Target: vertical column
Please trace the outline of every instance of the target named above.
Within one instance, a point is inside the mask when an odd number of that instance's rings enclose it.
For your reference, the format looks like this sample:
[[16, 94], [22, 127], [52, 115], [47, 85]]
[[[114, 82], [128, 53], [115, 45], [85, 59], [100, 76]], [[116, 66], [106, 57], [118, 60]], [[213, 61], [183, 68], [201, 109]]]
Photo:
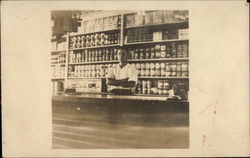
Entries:
[[68, 70], [69, 60], [68, 62], [69, 56], [69, 38], [70, 34], [68, 33], [67, 32], [66, 41], [66, 56], [65, 71], [65, 83], [67, 81], [68, 77]]
[[121, 22], [120, 35], [120, 46], [123, 46], [124, 42], [124, 14], [121, 14]]

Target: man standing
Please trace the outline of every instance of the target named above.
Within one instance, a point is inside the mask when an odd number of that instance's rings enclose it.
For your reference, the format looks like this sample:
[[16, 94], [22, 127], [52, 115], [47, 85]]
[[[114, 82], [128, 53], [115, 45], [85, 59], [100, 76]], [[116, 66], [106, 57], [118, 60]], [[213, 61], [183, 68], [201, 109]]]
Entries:
[[137, 76], [137, 71], [135, 67], [135, 66], [132, 65], [128, 63], [127, 64], [128, 54], [125, 48], [120, 48], [117, 53], [119, 63], [118, 64], [118, 65], [111, 70], [106, 77], [106, 84], [111, 86], [113, 87], [112, 92], [133, 92], [135, 88], [138, 79]]

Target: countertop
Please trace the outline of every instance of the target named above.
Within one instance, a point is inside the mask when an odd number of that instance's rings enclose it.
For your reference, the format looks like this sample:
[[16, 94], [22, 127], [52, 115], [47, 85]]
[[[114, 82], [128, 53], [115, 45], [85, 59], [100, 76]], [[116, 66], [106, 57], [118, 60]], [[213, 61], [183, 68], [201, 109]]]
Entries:
[[150, 96], [142, 95], [120, 95], [109, 93], [90, 94], [72, 94], [58, 93], [54, 93], [52, 97], [53, 99], [65, 97], [68, 98], [82, 98], [99, 99], [109, 99], [130, 100], [134, 100], [157, 101], [177, 102], [188, 102], [188, 100], [177, 100], [179, 99], [173, 100], [167, 100], [169, 99], [165, 96], [158, 96], [154, 95]]

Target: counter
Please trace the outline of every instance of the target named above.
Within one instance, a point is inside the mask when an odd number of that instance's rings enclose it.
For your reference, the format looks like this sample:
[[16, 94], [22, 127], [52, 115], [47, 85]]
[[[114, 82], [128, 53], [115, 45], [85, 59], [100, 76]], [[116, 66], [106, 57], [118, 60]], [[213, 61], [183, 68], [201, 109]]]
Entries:
[[189, 101], [167, 101], [165, 97], [126, 96], [124, 95], [100, 94], [86, 94], [76, 95], [58, 94], [52, 96], [53, 140], [53, 148], [93, 149], [126, 149], [130, 148], [135, 149], [149, 148], [147, 149], [160, 148], [189, 148]]
[[188, 112], [189, 110], [189, 102], [185, 100], [169, 100], [168, 101], [166, 97], [156, 96], [149, 96], [127, 95], [117, 95], [105, 93], [106, 94], [73, 94], [75, 95], [69, 94], [57, 94], [52, 96], [52, 101], [55, 102], [63, 102], [74, 103], [74, 105], [82, 106], [83, 107], [93, 109], [91, 108], [101, 109], [105, 107], [118, 110], [115, 112], [124, 112], [124, 110], [128, 110], [128, 111], [132, 110], [141, 111], [149, 110], [149, 112], [156, 111], [162, 112], [165, 110], [169, 110], [173, 112]]

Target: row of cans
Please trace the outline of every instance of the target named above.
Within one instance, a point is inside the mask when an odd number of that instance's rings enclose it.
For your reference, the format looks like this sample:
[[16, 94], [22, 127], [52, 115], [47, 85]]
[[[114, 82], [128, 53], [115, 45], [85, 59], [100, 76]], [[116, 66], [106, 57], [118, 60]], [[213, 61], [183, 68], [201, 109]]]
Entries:
[[70, 63], [80, 63], [89, 62], [104, 61], [108, 61], [117, 60], [117, 49], [115, 48], [107, 48], [103, 49], [99, 49], [87, 50], [83, 50], [75, 52], [74, 51], [70, 51], [69, 55]]
[[91, 47], [107, 45], [118, 44], [120, 40], [120, 33], [98, 33], [94, 34], [88, 35], [75, 36], [71, 37], [70, 40], [69, 48], [80, 48]]

